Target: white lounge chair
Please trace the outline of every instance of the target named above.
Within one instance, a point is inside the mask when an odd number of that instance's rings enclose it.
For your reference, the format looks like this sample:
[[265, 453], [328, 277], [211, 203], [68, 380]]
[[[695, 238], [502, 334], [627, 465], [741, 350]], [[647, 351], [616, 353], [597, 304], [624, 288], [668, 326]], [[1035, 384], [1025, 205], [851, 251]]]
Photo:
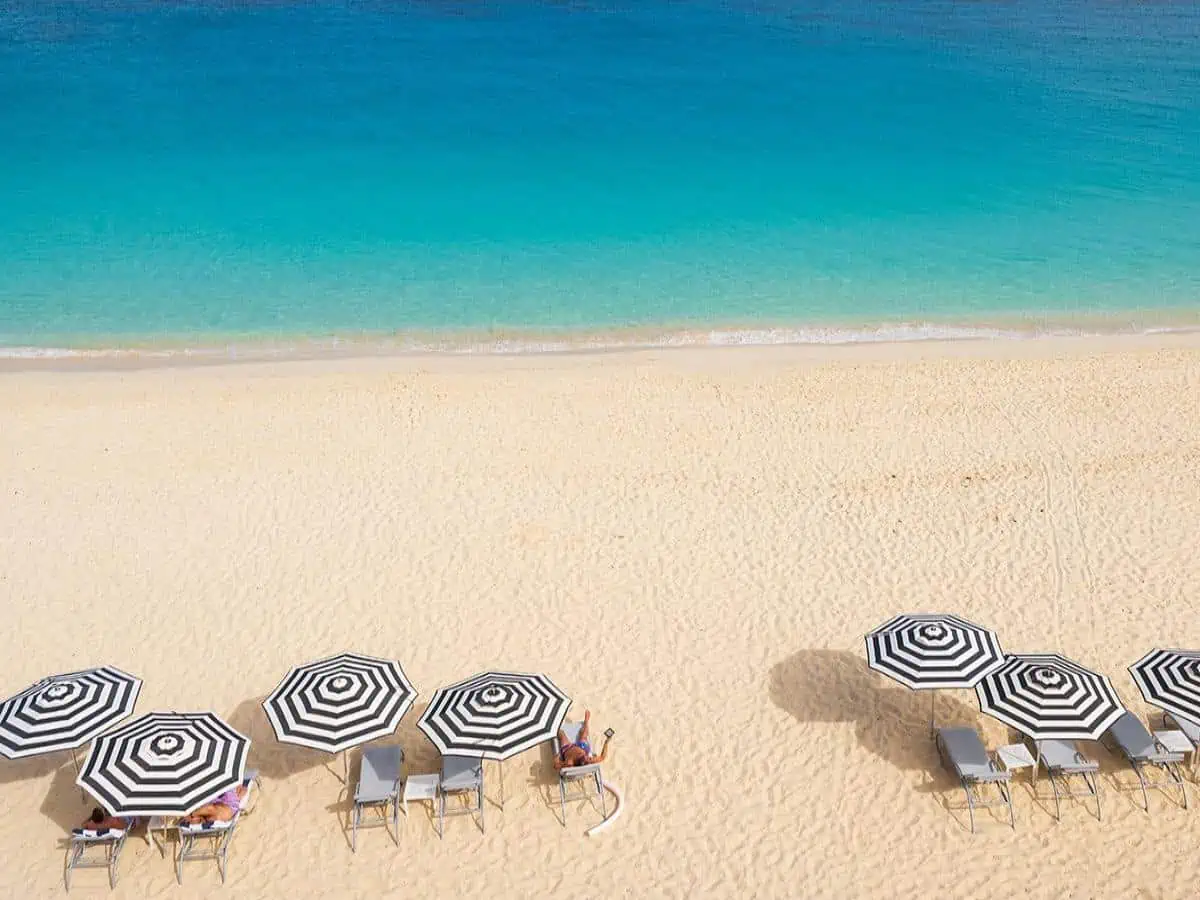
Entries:
[[393, 825], [393, 840], [399, 848], [399, 790], [404, 753], [400, 746], [389, 745], [364, 748], [362, 755], [359, 782], [355, 793], [352, 817], [352, 851], [356, 851], [358, 831], [360, 827], [373, 827], [362, 823], [362, 813], [368, 807], [383, 807], [384, 814], [381, 821], [373, 824], [381, 824], [386, 828], [390, 819]]
[[[1166, 792], [1174, 787], [1179, 790], [1182, 808], [1187, 808], [1187, 796], [1179, 766], [1184, 760], [1183, 754], [1170, 751], [1154, 738], [1139, 719], [1134, 714], [1127, 712], [1105, 733], [1105, 743], [1118, 752], [1126, 759], [1137, 776], [1143, 797], [1144, 810], [1149, 811], [1148, 790], [1152, 788]], [[1151, 766], [1166, 774], [1166, 778], [1156, 780], [1146, 778]]]
[[176, 861], [177, 880], [181, 885], [183, 878], [183, 865], [185, 861], [216, 860], [221, 881], [225, 882], [227, 866], [227, 856], [240, 820], [250, 801], [253, 787], [257, 785], [261, 788], [257, 770], [247, 770], [241, 783], [246, 787], [246, 794], [233, 818], [227, 822], [214, 822], [210, 824], [176, 825], [179, 839]]
[[[1098, 821], [1101, 817], [1099, 786], [1097, 778], [1099, 763], [1083, 755], [1074, 742], [1062, 740], [1044, 740], [1036, 743], [1039, 760], [1046, 766], [1053, 791], [1056, 807], [1056, 819], [1061, 820], [1061, 798], [1094, 798], [1096, 806]], [[1082, 789], [1073, 789], [1072, 781], [1075, 777], [1082, 782]]]
[[[590, 765], [565, 767], [558, 770], [562, 824], [566, 826], [567, 785], [571, 783], [580, 783], [592, 778], [601, 803], [602, 818], [607, 818], [606, 801], [601, 764], [595, 763]], [[577, 743], [584, 723], [565, 721], [560, 728], [570, 743]], [[552, 745], [555, 760], [559, 759], [563, 748], [557, 734]], [[582, 798], [586, 799], [586, 789]]]
[[[999, 766], [988, 753], [976, 731], [970, 728], [943, 728], [937, 730], [936, 743], [943, 762], [955, 771], [966, 796], [971, 829], [974, 833], [974, 810], [980, 808], [1007, 806], [1009, 813], [1011, 827], [1016, 829], [1010, 790], [1011, 773]], [[979, 790], [983, 785], [994, 784], [1000, 793], [1001, 800], [985, 801]]]
[[[119, 878], [118, 869], [119, 861], [128, 833], [135, 823], [130, 821], [128, 828], [98, 830], [87, 828], [77, 828], [72, 830], [67, 847], [67, 856], [64, 871], [64, 884], [66, 891], [70, 890], [71, 874], [75, 869], [86, 868], [107, 868], [110, 887], [114, 889]], [[103, 851], [103, 855], [93, 852], [98, 850]]]

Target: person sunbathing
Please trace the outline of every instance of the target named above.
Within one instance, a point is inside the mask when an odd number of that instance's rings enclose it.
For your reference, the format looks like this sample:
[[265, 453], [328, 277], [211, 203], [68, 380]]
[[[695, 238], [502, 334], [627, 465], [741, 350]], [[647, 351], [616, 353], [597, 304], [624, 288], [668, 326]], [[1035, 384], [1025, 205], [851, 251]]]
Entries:
[[590, 711], [586, 711], [583, 724], [579, 732], [577, 741], [573, 742], [568, 741], [566, 734], [560, 729], [558, 733], [558, 739], [560, 747], [559, 753], [553, 763], [556, 770], [572, 767], [589, 765], [603, 762], [606, 758], [610, 737], [606, 735], [600, 753], [592, 756], [592, 748], [589, 742], [590, 718]]
[[129, 823], [125, 818], [107, 815], [101, 808], [95, 807], [89, 817], [75, 831], [93, 831], [102, 834], [112, 830], [122, 831], [127, 829]]
[[246, 798], [247, 790], [246, 785], [238, 785], [235, 789], [226, 791], [210, 802], [201, 806], [188, 815], [183, 817], [179, 821], [180, 825], [210, 824], [216, 822], [227, 822], [232, 820], [241, 807], [242, 801]]

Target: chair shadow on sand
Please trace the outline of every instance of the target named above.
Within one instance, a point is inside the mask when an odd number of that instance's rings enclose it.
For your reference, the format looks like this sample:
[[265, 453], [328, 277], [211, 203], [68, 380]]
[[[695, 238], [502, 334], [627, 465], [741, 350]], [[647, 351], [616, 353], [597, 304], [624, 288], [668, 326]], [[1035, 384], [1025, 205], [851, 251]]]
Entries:
[[[924, 776], [916, 791], [934, 795], [943, 807], [957, 819], [962, 805], [961, 825], [967, 826], [958, 780], [943, 767], [929, 729], [931, 695], [929, 691], [912, 691], [869, 669], [864, 657], [846, 651], [815, 649], [798, 651], [770, 669], [769, 692], [773, 703], [801, 723], [853, 723], [857, 741], [865, 749], [899, 769], [920, 772]], [[936, 692], [936, 726], [960, 726], [978, 728], [979, 710], [960, 701], [952, 691]]]

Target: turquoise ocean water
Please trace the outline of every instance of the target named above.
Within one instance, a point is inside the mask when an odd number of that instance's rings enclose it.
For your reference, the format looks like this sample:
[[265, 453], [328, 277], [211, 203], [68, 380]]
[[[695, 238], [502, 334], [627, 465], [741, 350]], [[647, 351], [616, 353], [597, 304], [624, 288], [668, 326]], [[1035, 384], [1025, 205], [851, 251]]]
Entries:
[[1171, 3], [938, 0], [535, 2], [491, 2], [0, 0], [0, 348], [101, 347], [163, 343], [199, 346], [233, 340], [390, 336], [435, 344], [461, 336], [532, 347], [548, 335], [711, 333], [733, 340], [896, 334], [972, 334], [974, 326], [1200, 323], [1200, 4]]

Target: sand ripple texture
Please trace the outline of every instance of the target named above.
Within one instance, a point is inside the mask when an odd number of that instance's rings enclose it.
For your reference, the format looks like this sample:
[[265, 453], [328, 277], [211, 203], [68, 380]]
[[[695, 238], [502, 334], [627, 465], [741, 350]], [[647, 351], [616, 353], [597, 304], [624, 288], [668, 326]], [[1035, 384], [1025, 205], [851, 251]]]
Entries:
[[[987, 813], [975, 836], [924, 731], [928, 701], [866, 671], [861, 635], [897, 611], [950, 610], [995, 627], [1010, 651], [1060, 651], [1110, 674], [1130, 708], [1148, 713], [1123, 668], [1155, 644], [1200, 647], [1200, 341], [1179, 337], [908, 347], [716, 350], [498, 359], [393, 358], [179, 369], [10, 372], [0, 376], [0, 574], [6, 652], [0, 656], [0, 694], [47, 674], [99, 663], [119, 664], [146, 679], [140, 709], [213, 709], [250, 734], [265, 786], [231, 853], [228, 897], [888, 897], [1179, 898], [1194, 896], [1200, 814], [1153, 795], [1150, 816], [1125, 792], [1132, 775], [1101, 749], [1104, 822], [1069, 802], [1061, 824], [1018, 778], [1015, 832]], [[381, 831], [365, 833], [354, 856], [342, 831], [348, 807], [337, 760], [275, 744], [258, 704], [289, 665], [345, 649], [400, 658], [421, 693], [489, 666], [545, 671], [618, 737], [607, 769], [626, 797], [621, 822], [603, 837], [585, 838], [600, 811], [579, 801], [561, 826], [548, 757], [532, 751], [505, 766], [508, 808], [501, 814], [491, 768], [486, 835], [457, 817], [439, 842], [423, 807], [414, 807], [396, 848]], [[62, 836], [86, 812], [66, 757], [0, 763], [0, 896], [51, 897], [61, 894]], [[114, 897], [201, 897], [220, 892], [214, 867], [193, 864], [179, 889], [168, 861], [132, 840]], [[979, 716], [971, 694], [943, 695], [939, 718], [979, 727], [993, 746], [1010, 738], [1000, 724]], [[414, 726], [421, 700], [397, 733], [412, 772], [433, 771], [436, 755]], [[109, 895], [102, 871], [79, 873], [73, 894]]]

